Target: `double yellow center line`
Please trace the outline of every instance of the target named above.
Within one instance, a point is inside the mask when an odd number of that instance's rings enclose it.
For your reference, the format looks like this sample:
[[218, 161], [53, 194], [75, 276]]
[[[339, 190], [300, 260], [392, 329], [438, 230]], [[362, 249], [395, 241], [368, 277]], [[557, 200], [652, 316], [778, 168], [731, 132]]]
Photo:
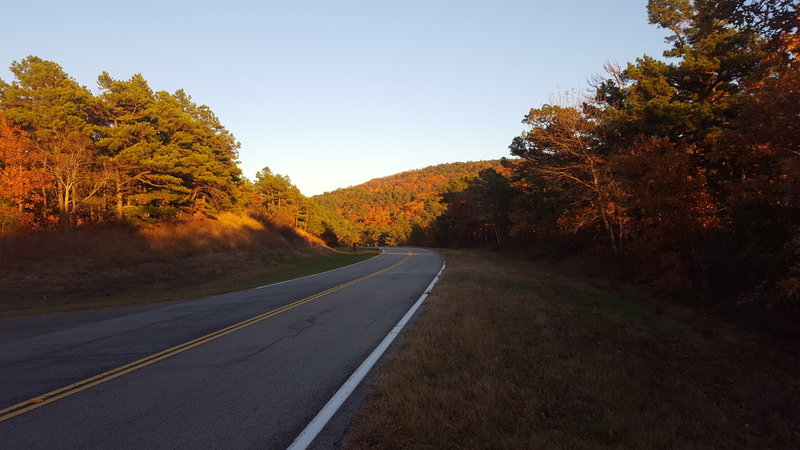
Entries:
[[393, 269], [406, 262], [414, 254], [409, 252], [403, 259], [383, 269], [294, 302], [264, 313], [246, 320], [195, 339], [99, 374], [0, 410], [0, 422], [69, 396], [173, 356], [249, 326], [324, 296], [340, 290]]

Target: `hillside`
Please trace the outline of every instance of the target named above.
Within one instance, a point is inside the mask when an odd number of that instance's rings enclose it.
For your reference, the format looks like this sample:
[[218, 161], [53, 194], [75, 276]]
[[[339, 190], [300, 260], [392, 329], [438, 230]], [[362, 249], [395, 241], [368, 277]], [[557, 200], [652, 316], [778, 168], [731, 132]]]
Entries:
[[93, 226], [66, 230], [41, 230], [0, 237], [0, 316], [99, 308], [118, 305], [193, 298], [252, 287], [327, 270], [355, 262], [367, 256], [335, 253], [321, 246], [319, 239], [287, 226], [277, 225], [265, 215], [222, 213], [212, 217], [197, 217], [190, 220], [155, 224], [145, 227], [126, 225]]
[[406, 242], [415, 227], [427, 227], [445, 210], [441, 200], [441, 194], [452, 181], [467, 177], [477, 176], [480, 171], [488, 168], [501, 169], [500, 160], [491, 161], [461, 162], [436, 165], [371, 180], [360, 185], [339, 189], [312, 197], [317, 209], [318, 223], [312, 224], [310, 229], [329, 241], [334, 240], [367, 244], [394, 245]]

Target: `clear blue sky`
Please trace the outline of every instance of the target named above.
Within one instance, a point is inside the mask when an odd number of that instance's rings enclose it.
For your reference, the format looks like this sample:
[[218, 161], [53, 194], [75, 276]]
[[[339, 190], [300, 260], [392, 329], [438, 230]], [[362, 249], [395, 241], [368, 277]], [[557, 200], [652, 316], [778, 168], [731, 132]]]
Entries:
[[31, 54], [60, 63], [71, 76], [96, 92], [96, 77], [104, 70], [120, 80], [141, 72], [155, 90], [185, 89], [197, 103], [209, 105], [241, 143], [241, 168], [250, 179], [264, 165], [290, 178], [308, 196], [402, 171], [447, 162], [507, 157], [510, 140], [523, 129], [519, 122], [528, 109], [547, 101], [549, 95], [562, 89], [585, 88], [591, 75], [601, 72], [604, 61], [628, 62], [644, 54], [661, 57], [665, 33], [646, 22], [646, 0], [588, 1], [379, 1], [148, 1], [26, 1], [8, 2], [3, 8], [4, 21], [0, 31], [0, 78], [10, 82], [9, 64]]

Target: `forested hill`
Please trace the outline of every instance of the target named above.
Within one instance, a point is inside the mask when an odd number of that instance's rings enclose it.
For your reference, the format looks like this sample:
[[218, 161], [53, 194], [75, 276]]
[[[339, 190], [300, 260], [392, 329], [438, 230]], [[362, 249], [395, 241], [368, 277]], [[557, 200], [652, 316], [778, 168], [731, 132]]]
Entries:
[[415, 227], [427, 227], [446, 209], [441, 200], [441, 193], [450, 185], [461, 178], [477, 176], [480, 171], [491, 168], [501, 170], [500, 160], [491, 161], [461, 162], [442, 164], [400, 173], [386, 177], [374, 179], [362, 184], [325, 193], [312, 198], [316, 204], [325, 236], [328, 240], [337, 239], [341, 241], [393, 245], [406, 242]]

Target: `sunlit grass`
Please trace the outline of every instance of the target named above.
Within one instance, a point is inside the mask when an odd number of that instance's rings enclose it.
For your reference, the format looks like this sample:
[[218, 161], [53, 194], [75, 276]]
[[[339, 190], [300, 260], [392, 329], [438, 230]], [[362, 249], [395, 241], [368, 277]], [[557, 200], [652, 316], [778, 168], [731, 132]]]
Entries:
[[339, 253], [321, 246], [319, 240], [286, 227], [275, 226], [262, 218], [226, 213], [215, 218], [160, 224], [146, 228], [110, 226], [74, 230], [33, 233], [0, 238], [0, 315], [19, 315], [191, 298], [262, 285], [332, 269], [368, 258], [377, 252]]

